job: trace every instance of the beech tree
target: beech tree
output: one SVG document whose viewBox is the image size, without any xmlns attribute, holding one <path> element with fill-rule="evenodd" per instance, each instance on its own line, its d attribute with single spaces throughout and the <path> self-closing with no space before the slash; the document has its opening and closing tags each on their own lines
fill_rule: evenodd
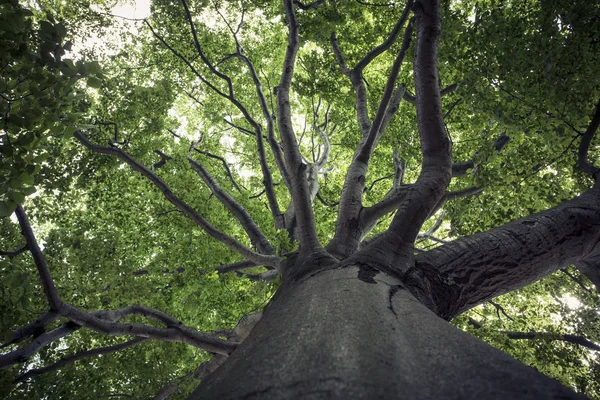
<svg viewBox="0 0 600 400">
<path fill-rule="evenodd" d="M 598 6 L 584 1 L 565 6 L 558 1 L 468 1 L 410 0 L 405 3 L 272 0 L 240 1 L 154 0 L 149 17 L 140 20 L 113 14 L 111 2 L 64 4 L 47 0 L 28 10 L 14 1 L 2 1 L 1 164 L 0 186 L 2 298 L 2 393 L 8 398 L 313 398 L 516 399 L 600 397 L 599 330 L 600 189 L 594 137 L 600 123 Z"/>
</svg>

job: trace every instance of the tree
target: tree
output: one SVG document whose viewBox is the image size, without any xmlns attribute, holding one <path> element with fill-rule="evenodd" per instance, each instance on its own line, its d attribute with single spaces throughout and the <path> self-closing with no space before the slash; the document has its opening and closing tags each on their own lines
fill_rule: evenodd
<svg viewBox="0 0 600 400">
<path fill-rule="evenodd" d="M 600 190 L 592 140 L 600 122 L 598 71 L 598 6 L 582 3 L 567 7 L 557 2 L 444 2 L 425 0 L 391 3 L 317 1 L 309 4 L 288 0 L 244 2 L 235 10 L 229 2 L 154 1 L 151 18 L 138 21 L 131 45 L 85 56 L 104 57 L 103 63 L 75 63 L 43 53 L 27 67 L 65 77 L 83 93 L 51 122 L 65 131 L 34 124 L 14 124 L 15 104 L 30 94 L 19 78 L 3 87 L 2 150 L 13 158 L 3 162 L 4 214 L 15 212 L 18 225 L 5 216 L 3 249 L 2 276 L 7 314 L 1 318 L 6 338 L 0 366 L 10 368 L 3 379 L 16 381 L 9 397 L 46 395 L 51 384 L 56 397 L 145 396 L 207 398 L 585 398 L 568 388 L 451 325 L 449 321 L 515 354 L 579 391 L 598 398 L 597 300 L 582 273 L 598 286 L 598 240 L 600 232 Z M 40 1 L 39 27 L 64 51 L 62 29 L 45 26 L 44 6 L 63 17 L 93 14 L 96 30 L 113 23 L 105 11 L 62 8 Z M 517 322 L 510 314 L 531 307 L 549 312 L 566 294 L 588 303 L 574 312 L 559 310 L 564 320 L 577 320 L 575 332 L 563 321 L 547 322 L 544 316 Z M 46 137 L 43 148 L 53 162 L 30 167 L 38 150 L 23 138 Z M 525 339 L 544 343 L 534 355 L 512 342 Z M 543 367 L 558 348 L 563 352 L 559 369 Z M 7 9 L 26 22 L 30 15 L 12 1 Z M 8 37 L 5 43 L 35 43 L 36 36 Z M 69 367 L 81 359 L 97 373 L 88 378 L 89 369 Z M 17 62 L 7 59 L 2 78 L 12 73 Z M 42 189 L 37 197 L 30 196 L 31 178 Z M 60 369 L 65 381 L 56 384 L 49 374 Z M 137 371 L 126 379 L 119 379 L 137 364 Z M 514 323 L 506 330 L 501 314 Z M 48 82 L 48 88 L 60 87 L 61 80 Z M 15 61 L 31 54 L 20 49 Z M 32 32 L 29 21 L 18 32 Z"/>
</svg>

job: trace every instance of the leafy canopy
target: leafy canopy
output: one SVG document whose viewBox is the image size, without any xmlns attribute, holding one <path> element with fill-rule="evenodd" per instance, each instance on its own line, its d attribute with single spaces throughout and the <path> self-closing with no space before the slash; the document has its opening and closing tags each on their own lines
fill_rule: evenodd
<svg viewBox="0 0 600 400">
<path fill-rule="evenodd" d="M 63 301 L 88 310 L 115 309 L 136 303 L 163 311 L 202 333 L 233 327 L 242 316 L 262 308 L 276 290 L 278 281 L 254 281 L 247 275 L 266 271 L 260 267 L 241 272 L 219 273 L 213 267 L 238 261 L 240 256 L 212 239 L 165 200 L 157 188 L 118 159 L 94 154 L 72 139 L 74 130 L 83 130 L 93 142 L 104 145 L 111 140 L 166 181 L 173 191 L 216 227 L 250 247 L 245 233 L 185 160 L 189 154 L 205 165 L 217 182 L 249 212 L 281 256 L 296 249 L 285 230 L 276 231 L 267 204 L 252 125 L 231 102 L 218 95 L 185 64 L 184 58 L 217 90 L 225 92 L 228 86 L 199 57 L 180 1 L 154 0 L 147 21 L 132 21 L 110 15 L 114 3 L 40 0 L 35 7 L 26 7 L 15 0 L 0 1 L 0 231 L 0 250 L 13 250 L 24 246 L 18 225 L 10 216 L 19 204 L 25 204 Z M 443 97 L 446 126 L 452 138 L 455 162 L 472 160 L 475 166 L 466 176 L 453 180 L 449 191 L 480 187 L 480 195 L 452 200 L 423 227 L 427 231 L 441 218 L 436 237 L 445 240 L 481 231 L 563 202 L 589 187 L 591 180 L 575 170 L 577 144 L 600 93 L 599 6 L 590 1 L 443 1 L 443 31 L 439 62 L 441 87 L 457 84 L 457 88 Z M 316 127 L 326 122 L 330 155 L 319 177 L 319 198 L 313 203 L 319 239 L 326 243 L 335 229 L 336 207 L 348 165 L 359 140 L 352 85 L 341 72 L 329 41 L 334 30 L 348 65 L 354 65 L 369 49 L 385 40 L 405 5 L 399 2 L 327 1 L 317 7 L 298 11 L 301 45 L 292 90 L 293 121 L 303 156 L 314 163 L 327 148 Z M 600 343 L 599 296 L 573 267 L 456 318 L 455 324 L 592 398 L 600 398 L 600 365 L 597 352 L 558 340 L 564 334 L 579 335 Z M 110 396 L 145 398 L 176 378 L 181 390 L 172 398 L 184 398 L 196 384 L 191 374 L 210 354 L 182 343 L 149 341 L 123 351 L 83 360 L 15 385 L 11 381 L 26 370 L 50 364 L 79 351 L 121 343 L 125 340 L 82 329 L 42 349 L 40 354 L 1 372 L 0 393 L 10 398 L 98 398 Z M 284 12 L 279 1 L 260 0 L 236 2 L 189 0 L 189 6 L 205 58 L 231 78 L 236 97 L 255 120 L 265 123 L 249 68 L 235 53 L 239 45 L 260 76 L 268 107 L 272 111 L 287 42 Z M 409 184 L 418 176 L 421 158 L 413 104 L 403 100 L 371 160 L 367 180 L 366 205 L 376 204 L 392 187 L 394 172 L 393 151 L 406 162 L 404 182 Z M 33 321 L 48 309 L 29 254 L 0 257 L 2 343 L 10 342 L 11 330 Z M 370 113 L 374 113 L 400 42 L 364 70 Z M 397 80 L 414 93 L 411 48 Z M 282 211 L 291 201 L 280 174 L 272 176 Z M 534 340 L 512 340 L 505 331 L 543 333 Z M 503 135 L 511 139 L 500 153 L 493 145 Z M 423 238 L 416 247 L 427 249 L 439 243 Z M 372 232 L 383 231 L 391 219 L 386 215 Z M 590 159 L 599 157 L 598 146 L 590 148 Z M 272 172 L 277 170 L 271 153 L 267 153 Z M 131 321 L 148 322 L 139 316 Z"/>
</svg>

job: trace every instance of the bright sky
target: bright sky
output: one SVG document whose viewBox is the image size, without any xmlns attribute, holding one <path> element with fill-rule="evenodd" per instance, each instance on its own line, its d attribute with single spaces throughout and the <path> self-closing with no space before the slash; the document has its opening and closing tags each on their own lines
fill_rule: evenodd
<svg viewBox="0 0 600 400">
<path fill-rule="evenodd" d="M 120 16 L 130 18 L 142 19 L 148 17 L 150 14 L 150 8 L 151 0 L 134 0 L 132 1 L 128 1 L 127 4 L 118 5 L 112 9 L 112 14 Z"/>
</svg>

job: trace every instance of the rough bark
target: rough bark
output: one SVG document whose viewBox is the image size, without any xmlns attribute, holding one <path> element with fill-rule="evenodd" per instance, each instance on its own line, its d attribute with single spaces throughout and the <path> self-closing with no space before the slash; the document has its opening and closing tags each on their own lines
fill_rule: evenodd
<svg viewBox="0 0 600 400">
<path fill-rule="evenodd" d="M 351 265 L 328 270 L 297 280 L 287 280 L 283 284 L 251 334 L 219 369 L 202 382 L 190 399 L 400 399 L 582 399 L 586 397 L 576 393 L 486 344 L 455 328 L 422 305 L 405 289 L 398 278 L 370 269 L 368 265 Z"/>
<path fill-rule="evenodd" d="M 597 258 L 600 233 L 600 184 L 585 193 L 556 207 L 509 223 L 489 231 L 459 239 L 417 256 L 414 271 L 416 275 L 426 275 L 427 283 L 418 284 L 430 292 L 436 313 L 449 319 L 492 298 L 526 286 L 570 264 L 592 264 Z"/>
</svg>

